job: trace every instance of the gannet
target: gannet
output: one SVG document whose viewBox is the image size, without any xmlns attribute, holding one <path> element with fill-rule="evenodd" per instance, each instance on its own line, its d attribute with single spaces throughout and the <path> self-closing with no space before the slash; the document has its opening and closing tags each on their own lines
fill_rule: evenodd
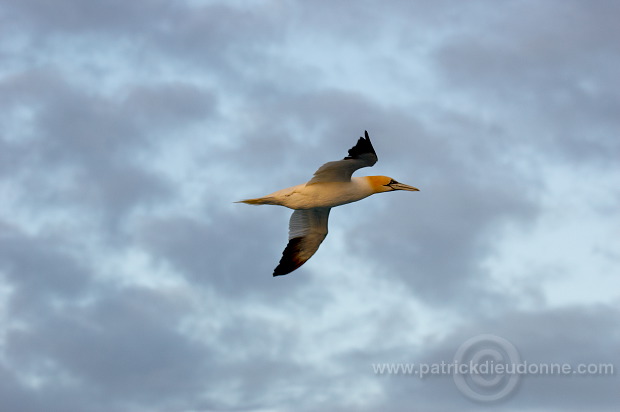
<svg viewBox="0 0 620 412">
<path fill-rule="evenodd" d="M 252 205 L 280 205 L 294 210 L 289 223 L 289 240 L 278 265 L 274 271 L 273 276 L 287 275 L 305 263 L 316 252 L 328 233 L 328 218 L 331 208 L 360 200 L 374 194 L 399 190 L 418 191 L 419 189 L 399 182 L 387 176 L 375 176 L 351 177 L 357 169 L 374 166 L 378 158 L 372 145 L 367 130 L 364 137 L 360 137 L 356 145 L 348 151 L 348 156 L 341 160 L 325 163 L 315 172 L 311 180 L 306 183 L 280 190 L 263 197 L 243 200 L 235 203 L 244 203 Z"/>
</svg>

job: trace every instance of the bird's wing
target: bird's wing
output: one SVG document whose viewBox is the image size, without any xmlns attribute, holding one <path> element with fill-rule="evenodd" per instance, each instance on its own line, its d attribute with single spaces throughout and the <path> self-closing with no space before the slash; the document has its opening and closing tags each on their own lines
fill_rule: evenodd
<svg viewBox="0 0 620 412">
<path fill-rule="evenodd" d="M 307 184 L 323 182 L 349 182 L 353 173 L 360 168 L 373 166 L 378 160 L 377 156 L 371 143 L 367 131 L 365 131 L 365 137 L 360 137 L 356 145 L 348 151 L 349 155 L 342 160 L 329 162 L 324 164 L 315 172 L 313 178 Z"/>
<path fill-rule="evenodd" d="M 290 218 L 289 227 L 289 241 L 284 251 L 278 266 L 274 270 L 273 276 L 285 275 L 295 270 L 305 263 L 318 249 L 328 232 L 328 217 L 331 208 L 314 208 L 310 209 L 295 210 Z"/>
</svg>

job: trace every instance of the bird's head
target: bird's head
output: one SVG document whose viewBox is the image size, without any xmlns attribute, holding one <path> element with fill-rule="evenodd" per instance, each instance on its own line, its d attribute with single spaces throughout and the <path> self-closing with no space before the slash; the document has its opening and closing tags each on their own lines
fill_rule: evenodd
<svg viewBox="0 0 620 412">
<path fill-rule="evenodd" d="M 367 178 L 374 192 L 375 193 L 379 193 L 393 191 L 398 190 L 415 191 L 419 191 L 419 189 L 415 187 L 400 183 L 393 179 L 389 177 L 385 176 L 368 176 Z"/>
</svg>

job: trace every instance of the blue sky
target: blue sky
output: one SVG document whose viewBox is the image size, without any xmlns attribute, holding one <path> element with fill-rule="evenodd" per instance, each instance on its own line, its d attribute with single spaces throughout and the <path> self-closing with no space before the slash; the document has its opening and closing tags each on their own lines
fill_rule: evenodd
<svg viewBox="0 0 620 412">
<path fill-rule="evenodd" d="M 10 411 L 277 411 L 478 410 L 482 406 L 461 394 L 450 377 L 381 376 L 373 372 L 372 364 L 450 362 L 464 341 L 484 333 L 499 336 L 515 345 L 521 358 L 531 362 L 604 363 L 616 365 L 613 376 L 524 376 L 516 392 L 492 406 L 501 411 L 614 411 L 618 403 L 620 271 L 620 166 L 619 6 L 617 2 L 543 1 L 174 1 L 7 0 L 0 4 L 0 373 L 0 403 Z M 389 175 L 422 191 L 382 194 L 331 211 L 328 236 L 313 259 L 290 276 L 271 278 L 287 239 L 288 209 L 232 203 L 307 181 L 321 164 L 344 157 L 365 129 L 369 131 L 380 162 L 356 175 Z"/>
</svg>

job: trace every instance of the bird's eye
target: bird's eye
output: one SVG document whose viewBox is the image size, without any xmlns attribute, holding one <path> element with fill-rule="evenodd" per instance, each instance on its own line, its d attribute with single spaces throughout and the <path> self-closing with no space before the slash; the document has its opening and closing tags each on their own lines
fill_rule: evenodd
<svg viewBox="0 0 620 412">
<path fill-rule="evenodd" d="M 388 184 L 387 184 L 384 186 L 389 186 L 393 184 L 397 184 L 398 182 L 393 179 L 391 179 Z"/>
</svg>

